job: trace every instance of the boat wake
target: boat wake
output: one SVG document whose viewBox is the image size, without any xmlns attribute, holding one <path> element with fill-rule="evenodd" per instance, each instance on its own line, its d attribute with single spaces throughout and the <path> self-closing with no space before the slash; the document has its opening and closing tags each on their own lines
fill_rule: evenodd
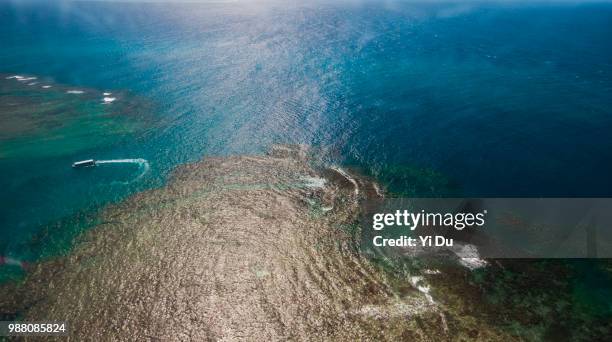
<svg viewBox="0 0 612 342">
<path fill-rule="evenodd" d="M 0 266 L 3 265 L 15 266 L 19 267 L 24 270 L 27 270 L 28 266 L 29 266 L 27 262 L 23 261 L 7 256 L 1 256 L 0 254 Z"/>
<path fill-rule="evenodd" d="M 98 166 L 106 164 L 135 164 L 139 166 L 140 172 L 137 176 L 129 181 L 123 182 L 116 181 L 115 183 L 126 185 L 137 181 L 141 179 L 150 170 L 150 166 L 147 160 L 140 158 L 135 159 L 124 159 L 102 160 L 96 160 L 94 165 Z"/>
</svg>

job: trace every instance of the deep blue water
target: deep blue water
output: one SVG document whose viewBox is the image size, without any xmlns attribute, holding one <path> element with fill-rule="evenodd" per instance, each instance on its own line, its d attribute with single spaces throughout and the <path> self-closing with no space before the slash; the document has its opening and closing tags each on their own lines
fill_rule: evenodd
<svg viewBox="0 0 612 342">
<path fill-rule="evenodd" d="M 394 189 L 422 195 L 519 196 L 612 196 L 612 4 L 542 5 L 413 4 L 400 2 L 314 2 L 307 4 L 161 4 L 84 2 L 80 3 L 1 3 L 0 8 L 0 74 L 35 76 L 59 86 L 123 94 L 111 107 L 130 100 L 135 104 L 119 111 L 143 123 L 139 129 L 103 144 L 82 145 L 72 153 L 41 153 L 0 158 L 0 252 L 29 258 L 41 245 L 31 241 L 44 226 L 43 240 L 58 235 L 80 215 L 139 190 L 162 185 L 174 166 L 210 155 L 263 152 L 272 143 L 304 143 L 314 146 L 327 162 L 351 165 L 377 177 Z M 145 158 L 152 169 L 142 178 L 128 184 L 118 183 L 140 172 L 126 165 L 78 171 L 69 168 L 73 160 L 88 159 Z M 8 145 L 0 139 L 0 157 Z M 71 222 L 50 225 L 62 219 Z"/>
</svg>

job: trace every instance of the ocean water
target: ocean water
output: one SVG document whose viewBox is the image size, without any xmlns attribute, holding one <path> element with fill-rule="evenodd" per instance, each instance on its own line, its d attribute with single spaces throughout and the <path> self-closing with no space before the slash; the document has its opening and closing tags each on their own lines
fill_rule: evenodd
<svg viewBox="0 0 612 342">
<path fill-rule="evenodd" d="M 69 240 L 98 208 L 141 190 L 163 185 L 174 166 L 207 156 L 264 152 L 272 143 L 311 144 L 327 163 L 349 165 L 381 180 L 391 191 L 424 196 L 612 196 L 612 4 L 418 4 L 403 2 L 333 1 L 302 4 L 258 3 L 192 4 L 97 2 L 0 2 L 0 72 L 2 76 L 0 146 L 0 254 L 32 260 L 44 255 L 52 242 Z M 115 162 L 90 169 L 72 170 L 71 162 L 91 158 Z M 37 77 L 27 82 L 9 76 Z"/>
</svg>

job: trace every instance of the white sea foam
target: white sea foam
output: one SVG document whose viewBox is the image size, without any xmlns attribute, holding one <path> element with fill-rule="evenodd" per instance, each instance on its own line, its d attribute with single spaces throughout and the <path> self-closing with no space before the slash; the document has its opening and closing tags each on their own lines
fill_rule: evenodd
<svg viewBox="0 0 612 342">
<path fill-rule="evenodd" d="M 342 169 L 338 167 L 331 167 L 331 169 L 337 172 L 344 177 L 350 182 L 353 184 L 354 188 L 354 192 L 356 196 L 359 195 L 359 187 L 357 181 L 353 178 L 345 171 Z"/>
<path fill-rule="evenodd" d="M 442 273 L 437 269 L 425 269 L 424 271 L 423 269 L 423 273 L 429 275 L 437 275 Z"/>
<path fill-rule="evenodd" d="M 378 196 L 382 198 L 383 196 L 384 198 L 384 195 L 381 190 L 377 183 L 373 182 L 372 184 L 375 191 Z"/>
<path fill-rule="evenodd" d="M 488 265 L 487 261 L 480 257 L 480 255 L 476 246 L 469 244 L 463 245 L 459 244 L 455 244 L 453 251 L 459 258 L 459 263 L 468 269 L 472 270 L 484 267 Z"/>
<path fill-rule="evenodd" d="M 38 84 L 37 82 L 32 82 L 27 84 L 28 86 L 32 86 Z"/>
<path fill-rule="evenodd" d="M 429 303 L 434 304 L 435 304 L 433 298 L 430 294 L 430 287 L 424 283 L 424 278 L 421 276 L 410 276 L 409 279 L 410 284 L 414 287 L 425 296 Z"/>
<path fill-rule="evenodd" d="M 85 92 L 81 90 L 69 90 L 65 92 L 68 94 L 82 94 Z"/>
<path fill-rule="evenodd" d="M 150 166 L 147 160 L 140 158 L 135 159 L 121 159 L 105 160 L 101 160 L 95 161 L 96 165 L 111 164 L 137 164 L 140 170 L 140 174 L 131 180 L 126 182 L 115 182 L 117 183 L 126 185 L 135 182 L 139 180 L 150 170 Z"/>
<path fill-rule="evenodd" d="M 45 89 L 51 88 L 51 86 L 49 85 L 43 85 L 42 88 Z"/>
<path fill-rule="evenodd" d="M 5 77 L 5 79 L 14 79 L 21 82 L 30 81 L 36 80 L 38 78 L 36 77 L 27 77 L 19 75 L 15 75 L 11 76 Z M 27 84 L 30 85 L 32 84 Z"/>
<path fill-rule="evenodd" d="M 421 276 L 410 276 L 409 279 L 410 284 L 414 287 L 420 292 L 424 295 L 430 305 L 437 305 L 430 293 L 431 287 L 424 282 L 424 278 Z M 442 327 L 445 332 L 448 332 L 448 324 L 445 315 L 443 311 L 439 310 L 438 312 L 441 319 Z"/>
<path fill-rule="evenodd" d="M 117 99 L 114 97 L 104 97 L 103 100 L 104 103 L 107 104 L 114 102 Z"/>
<path fill-rule="evenodd" d="M 109 92 L 105 92 L 104 91 L 103 96 L 109 96 L 113 94 Z"/>
<path fill-rule="evenodd" d="M 305 182 L 304 186 L 311 188 L 324 188 L 327 181 L 325 178 L 313 177 L 309 176 L 305 177 L 300 178 Z"/>
</svg>

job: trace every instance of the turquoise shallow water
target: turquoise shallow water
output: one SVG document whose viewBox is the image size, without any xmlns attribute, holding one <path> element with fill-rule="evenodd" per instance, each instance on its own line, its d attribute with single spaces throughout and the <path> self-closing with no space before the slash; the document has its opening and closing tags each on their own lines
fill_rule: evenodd
<svg viewBox="0 0 612 342">
<path fill-rule="evenodd" d="M 424 195 L 518 196 L 611 196 L 612 106 L 612 6 L 604 4 L 518 5 L 428 4 L 351 2 L 290 5 L 79 3 L 4 3 L 0 4 L 0 74 L 33 76 L 60 89 L 86 89 L 86 95 L 65 94 L 68 108 L 82 118 L 107 114 L 96 131 L 107 132 L 105 139 L 60 139 L 61 148 L 35 148 L 0 159 L 0 248 L 7 254 L 34 260 L 48 242 L 63 237 L 92 211 L 136 191 L 162 185 L 174 166 L 210 155 L 263 152 L 271 143 L 304 143 L 317 147 L 325 161 L 351 165 L 379 178 L 395 191 Z M 89 158 L 104 160 L 143 158 L 150 166 L 142 177 L 140 164 L 112 164 L 89 170 L 71 170 L 71 162 Z M 18 96 L 20 103 L 36 103 L 39 91 L 21 90 L 8 84 L 1 97 Z M 12 137 L 0 139 L 0 154 L 25 148 L 29 140 Z M 99 105 L 105 91 L 118 99 L 106 107 Z M 25 87 L 23 81 L 2 80 Z"/>
</svg>

